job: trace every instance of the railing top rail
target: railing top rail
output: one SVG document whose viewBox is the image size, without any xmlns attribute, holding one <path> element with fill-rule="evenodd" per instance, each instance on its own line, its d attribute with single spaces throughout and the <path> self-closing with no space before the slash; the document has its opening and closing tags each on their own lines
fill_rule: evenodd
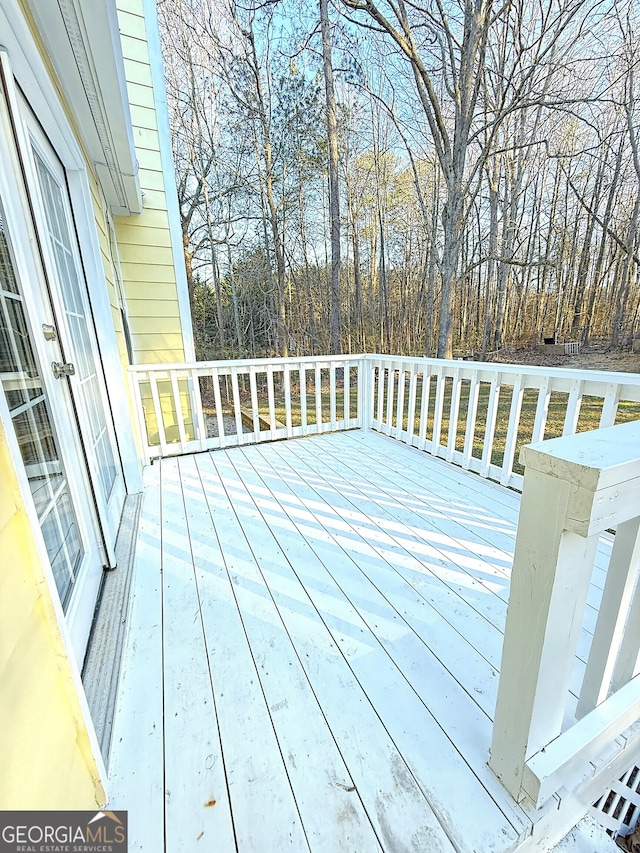
<svg viewBox="0 0 640 853">
<path fill-rule="evenodd" d="M 129 367 L 128 371 L 133 374 L 175 371 L 205 371 L 213 369 L 248 369 L 252 367 L 265 368 L 271 365 L 315 365 L 319 362 L 326 364 L 348 362 L 354 364 L 362 361 L 377 362 L 388 362 L 409 367 L 418 364 L 423 366 L 455 371 L 462 375 L 477 371 L 485 374 L 498 373 L 505 377 L 531 376 L 569 380 L 582 380 L 594 384 L 614 384 L 623 386 L 627 389 L 638 388 L 640 393 L 640 374 L 634 373 L 594 370 L 576 370 L 572 368 L 525 365 L 518 365 L 494 362 L 479 362 L 369 353 L 367 354 L 355 354 L 285 357 L 273 357 L 253 359 L 237 359 L 188 362 L 136 364 Z"/>
<path fill-rule="evenodd" d="M 521 460 L 525 466 L 592 491 L 640 477 L 640 421 L 632 421 L 600 429 L 551 439 L 521 447 Z"/>
<path fill-rule="evenodd" d="M 273 357 L 253 359 L 238 359 L 167 363 L 134 364 L 128 367 L 129 373 L 140 373 L 197 370 L 204 371 L 216 368 L 228 369 L 235 368 L 267 367 L 274 364 L 283 365 L 315 365 L 319 362 L 323 364 L 330 363 L 357 363 L 365 357 L 361 354 L 346 354 L 344 355 L 332 355 L 289 357 Z"/>
<path fill-rule="evenodd" d="M 470 371 L 481 371 L 485 373 L 499 373 L 503 375 L 529 375 L 545 377 L 555 377 L 567 379 L 585 379 L 595 382 L 611 383 L 623 385 L 640 387 L 640 374 L 627 372 L 594 370 L 577 370 L 573 368 L 553 367 L 495 362 L 482 362 L 453 359 L 441 359 L 422 357 L 413 357 L 382 354 L 367 354 L 362 357 L 366 360 L 379 361 L 388 361 L 393 363 L 410 365 L 418 363 L 422 364 L 426 367 L 431 365 L 443 368 L 457 369 L 461 372 Z"/>
</svg>

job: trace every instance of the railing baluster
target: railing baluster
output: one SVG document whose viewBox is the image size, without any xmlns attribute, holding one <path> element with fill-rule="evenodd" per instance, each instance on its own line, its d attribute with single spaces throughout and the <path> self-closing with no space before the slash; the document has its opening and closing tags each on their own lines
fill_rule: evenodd
<svg viewBox="0 0 640 853">
<path fill-rule="evenodd" d="M 458 422 L 460 401 L 461 387 L 460 371 L 458 367 L 455 367 L 453 373 L 450 407 L 450 411 L 446 458 L 448 461 L 452 461 L 455 453 L 456 445 Z"/>
<path fill-rule="evenodd" d="M 384 430 L 383 413 L 384 398 L 386 383 L 384 380 L 388 368 L 382 366 L 381 362 L 377 362 L 377 374 L 376 378 L 377 384 L 377 421 L 380 429 Z"/>
<path fill-rule="evenodd" d="M 465 440 L 463 454 L 463 466 L 466 470 L 470 468 L 473 455 L 475 432 L 479 397 L 480 385 L 478 377 L 478 372 L 474 371 L 470 382 L 468 406 L 465 433 Z"/>
<path fill-rule="evenodd" d="M 524 390 L 522 383 L 522 378 L 520 375 L 514 384 L 513 389 L 507 433 L 500 481 L 502 485 L 508 486 L 510 482 L 515 454 Z"/>
<path fill-rule="evenodd" d="M 206 441 L 208 437 L 207 429 L 205 424 L 199 377 L 198 373 L 195 369 L 191 369 L 191 399 L 193 400 L 194 416 L 194 428 L 197 432 L 196 438 L 199 440 L 199 449 L 203 451 L 206 447 Z"/>
<path fill-rule="evenodd" d="M 418 445 L 421 449 L 426 450 L 429 445 L 426 435 L 428 423 L 428 415 L 430 391 L 431 379 L 429 368 L 424 368 L 422 375 L 421 403 L 420 412 L 419 432 L 418 435 L 419 440 Z"/>
<path fill-rule="evenodd" d="M 163 414 L 159 394 L 156 375 L 150 372 L 149 377 L 153 404 L 161 450 L 161 454 L 164 456 L 168 455 L 168 447 L 166 437 Z"/>
<path fill-rule="evenodd" d="M 615 424 L 616 417 L 619 403 L 621 389 L 619 384 L 613 384 L 609 383 L 606 387 L 599 426 L 600 428 L 610 426 Z"/>
<path fill-rule="evenodd" d="M 183 453 L 186 451 L 186 446 L 187 442 L 182 407 L 178 383 L 177 374 L 175 370 L 170 370 L 170 378 L 172 393 L 180 443 L 180 448 Z"/>
<path fill-rule="evenodd" d="M 242 419 L 241 407 L 238 380 L 238 368 L 232 367 L 231 370 L 232 388 L 236 429 L 237 441 L 240 445 L 244 443 L 244 431 Z"/>
<path fill-rule="evenodd" d="M 152 448 L 150 442 L 150 431 L 147 420 L 147 416 L 143 405 L 140 384 L 145 376 L 150 382 L 150 378 L 147 373 L 136 372 L 136 373 L 131 372 L 130 377 L 135 409 L 138 425 L 139 434 L 144 456 L 143 460 L 145 465 L 150 464 L 152 456 Z"/>
<path fill-rule="evenodd" d="M 543 440 L 548 414 L 551 393 L 549 386 L 549 380 L 545 379 L 540 386 L 538 394 L 534 423 L 531 440 L 534 443 Z"/>
<path fill-rule="evenodd" d="M 434 375 L 436 376 L 436 388 L 434 408 L 434 414 L 431 452 L 435 455 L 440 455 L 440 443 L 443 414 L 446 383 L 446 378 L 442 368 L 437 368 Z"/>
<path fill-rule="evenodd" d="M 387 435 L 391 434 L 393 423 L 393 402 L 395 378 L 395 369 L 392 363 L 390 364 L 388 372 L 387 383 L 387 397 L 386 418 L 384 430 Z"/>
<path fill-rule="evenodd" d="M 344 425 L 347 429 L 350 425 L 350 373 L 351 365 L 346 361 L 343 370 L 343 403 Z"/>
<path fill-rule="evenodd" d="M 336 406 L 337 406 L 336 395 L 336 367 L 335 363 L 331 363 L 329 370 L 330 386 L 330 431 L 336 431 L 337 427 Z"/>
<path fill-rule="evenodd" d="M 582 381 L 576 380 L 572 384 L 567 404 L 567 408 L 563 428 L 563 435 L 571 435 L 575 434 L 579 417 L 582 398 Z"/>
<path fill-rule="evenodd" d="M 581 718 L 604 700 L 608 693 L 616 661 L 622 640 L 632 594 L 640 566 L 640 516 L 619 525 L 616 534 L 586 670 L 576 712 L 577 717 Z M 618 684 L 616 689 L 624 685 Z"/>
<path fill-rule="evenodd" d="M 214 397 L 218 430 L 219 446 L 222 447 L 225 445 L 225 428 L 222 404 L 220 388 L 220 376 L 218 368 L 212 368 L 212 377 Z"/>
<path fill-rule="evenodd" d="M 500 378 L 498 373 L 493 373 L 490 387 L 485 430 L 484 443 L 480 471 L 480 475 L 484 477 L 489 476 L 492 457 L 493 445 L 498 409 L 500 390 Z"/>
<path fill-rule="evenodd" d="M 315 367 L 315 398 L 316 420 L 316 429 L 317 433 L 322 432 L 323 423 L 322 400 L 322 381 L 321 368 L 318 362 Z"/>
<path fill-rule="evenodd" d="M 404 413 L 405 381 L 405 371 L 399 366 L 398 373 L 398 385 L 397 394 L 396 417 L 396 424 L 395 435 L 397 439 L 402 440 Z"/>
<path fill-rule="evenodd" d="M 267 380 L 268 402 L 269 413 L 270 437 L 275 433 L 276 427 L 275 399 L 274 386 L 274 368 L 273 364 L 269 364 L 267 368 Z"/>
<path fill-rule="evenodd" d="M 257 443 L 262 439 L 259 412 L 259 408 L 257 390 L 257 368 L 251 365 L 249 374 L 250 388 L 252 411 L 252 415 L 254 435 L 254 439 Z"/>
<path fill-rule="evenodd" d="M 285 420 L 287 433 L 287 437 L 291 438 L 293 433 L 292 420 L 291 386 L 290 371 L 291 367 L 289 364 L 284 364 L 284 382 L 285 404 Z"/>
<path fill-rule="evenodd" d="M 303 435 L 309 434 L 309 429 L 307 411 L 307 400 L 306 377 L 306 370 L 304 365 L 300 364 L 299 380 L 300 384 L 300 395 L 301 417 L 301 431 Z"/>
<path fill-rule="evenodd" d="M 409 384 L 409 395 L 407 421 L 407 429 L 406 440 L 408 444 L 412 445 L 415 433 L 415 419 L 416 405 L 417 383 L 417 374 L 415 361 L 410 367 Z"/>
</svg>

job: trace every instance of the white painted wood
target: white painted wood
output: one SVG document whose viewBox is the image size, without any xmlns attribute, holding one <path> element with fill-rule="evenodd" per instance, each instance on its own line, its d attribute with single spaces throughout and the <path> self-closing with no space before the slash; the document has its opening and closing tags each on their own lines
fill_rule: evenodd
<svg viewBox="0 0 640 853">
<path fill-rule="evenodd" d="M 376 409 L 376 420 L 378 424 L 378 428 L 381 429 L 383 421 L 384 401 L 384 396 L 386 369 L 378 362 L 376 378 L 377 386 Z"/>
<path fill-rule="evenodd" d="M 433 424 L 431 451 L 434 455 L 440 455 L 441 441 L 442 420 L 444 404 L 444 397 L 446 377 L 441 368 L 435 371 L 436 383 Z"/>
<path fill-rule="evenodd" d="M 337 427 L 336 404 L 336 369 L 335 364 L 331 364 L 329 370 L 329 381 L 330 403 L 330 424 L 329 426 L 331 432 L 336 431 Z"/>
<path fill-rule="evenodd" d="M 500 375 L 495 372 L 491 376 L 491 380 L 486 418 L 484 439 L 482 457 L 479 475 L 485 477 L 489 476 L 490 470 L 493 445 L 498 408 L 498 404 L 500 392 Z"/>
<path fill-rule="evenodd" d="M 543 440 L 547 420 L 551 394 L 550 389 L 550 382 L 546 377 L 539 387 L 537 403 L 531 442 L 538 442 Z"/>
<path fill-rule="evenodd" d="M 276 428 L 275 401 L 274 384 L 274 380 L 275 366 L 271 364 L 267 366 L 267 381 L 268 403 L 269 414 L 270 434 L 272 438 Z"/>
<path fill-rule="evenodd" d="M 132 397 L 135 413 L 139 441 L 143 456 L 142 461 L 144 465 L 148 465 L 155 454 L 149 443 L 148 422 L 142 400 L 140 385 L 141 381 L 146 381 L 147 378 L 145 374 L 139 373 L 135 375 L 129 373 L 129 379 L 132 392 Z"/>
<path fill-rule="evenodd" d="M 379 796 L 380 789 L 391 792 L 402 761 L 379 722 L 364 701 L 356 712 L 344 703 L 344 691 L 349 680 L 353 691 L 361 691 L 343 660 L 339 645 L 322 623 L 327 620 L 326 605 L 321 614 L 314 616 L 314 600 L 308 598 L 308 586 L 301 586 L 298 572 L 313 562 L 313 556 L 305 542 L 285 523 L 280 529 L 277 543 L 270 533 L 268 518 L 280 505 L 271 499 L 260 478 L 252 477 L 252 469 L 235 456 L 215 461 L 221 480 L 243 505 L 240 533 L 250 542 L 256 563 L 256 583 L 269 583 L 271 597 L 289 638 L 267 643 L 268 637 L 254 636 L 257 648 L 272 647 L 279 650 L 260 674 L 265 690 L 274 689 L 273 700 L 287 696 L 287 703 L 277 702 L 278 717 L 273 720 L 285 755 L 303 757 L 303 762 L 293 762 L 289 770 L 305 826 L 314 817 L 316 842 L 325 843 L 330 850 L 344 850 L 355 826 L 346 822 L 351 810 L 352 820 L 364 806 L 379 839 L 386 838 L 385 824 L 396 827 L 395 832 L 429 840 L 435 850 L 452 850 L 415 782 L 408 783 L 402 795 L 390 794 L 383 804 Z M 300 680 L 308 679 L 303 695 L 298 696 L 291 682 L 291 667 L 285 658 L 280 664 L 282 642 L 293 646 Z M 347 766 L 332 766 L 336 749 L 328 731 L 324 734 L 323 717 L 337 739 Z M 264 606 L 259 600 L 256 627 L 263 631 L 275 621 L 260 614 Z M 353 840 L 354 849 L 368 849 L 374 845 L 371 829 L 358 842 Z M 322 718 L 317 706 L 304 697 L 312 692 L 322 703 Z M 318 800 L 326 804 L 326 810 L 317 810 Z M 292 599 L 299 603 L 297 607 L 290 606 Z M 279 542 L 286 546 L 286 558 Z M 237 472 L 229 465 L 234 460 Z"/>
<path fill-rule="evenodd" d="M 302 434 L 306 434 L 309 432 L 309 428 L 307 410 L 307 404 L 306 369 L 304 365 L 300 363 L 300 394 L 301 416 L 301 424 Z"/>
<path fill-rule="evenodd" d="M 220 375 L 217 368 L 213 368 L 211 372 L 213 386 L 216 415 L 218 431 L 218 446 L 222 447 L 226 445 L 225 427 L 223 415 L 222 402 L 220 388 Z"/>
<path fill-rule="evenodd" d="M 616 662 L 614 668 L 611 681 L 612 690 L 616 690 L 640 673 L 640 582 L 636 587 L 631 604 L 629 608 L 628 617 Z"/>
<path fill-rule="evenodd" d="M 185 430 L 184 419 L 177 378 L 176 371 L 170 371 L 170 377 L 172 392 L 174 407 L 176 414 L 176 422 L 177 422 L 181 451 L 184 453 L 186 449 L 187 442 Z"/>
<path fill-rule="evenodd" d="M 565 520 L 570 498 L 570 485 L 531 469 L 525 478 L 512 575 L 491 754 L 490 765 L 515 798 L 520 799 L 525 759 L 547 746 L 561 731 L 572 666 L 588 591 L 597 541 L 596 536 L 585 539 L 565 529 Z M 545 514 L 538 510 L 545 506 Z"/>
<path fill-rule="evenodd" d="M 412 833 L 420 850 L 456 850 L 462 853 L 513 853 L 535 836 L 537 852 L 548 849 L 540 836 L 557 831 L 583 808 L 577 798 L 563 797 L 560 807 L 537 814 L 517 806 L 486 766 L 505 608 L 504 593 L 519 497 L 396 441 L 366 430 L 311 438 L 307 441 L 254 445 L 161 463 L 181 468 L 178 479 L 165 467 L 167 563 L 187 588 L 170 590 L 186 629 L 170 628 L 184 648 L 174 649 L 174 687 L 201 651 L 215 706 L 238 849 L 267 850 L 273 833 L 282 841 L 289 807 L 281 808 L 281 797 L 292 805 L 302 833 L 290 849 L 369 851 L 411 849 Z M 184 816 L 177 807 L 169 821 L 186 832 L 201 819 L 185 800 L 192 784 L 197 791 L 198 775 L 186 773 Z M 183 768 L 215 727 L 206 728 L 175 760 Z M 184 712 L 205 723 L 209 712 L 197 701 Z M 482 615 L 491 599 L 498 626 Z M 247 781 L 269 778 L 263 789 Z"/>
<path fill-rule="evenodd" d="M 234 369 L 231 373 L 233 405 L 234 409 L 234 417 L 236 430 L 237 440 L 239 444 L 244 444 L 244 433 L 241 410 L 241 406 L 239 390 L 238 375 L 238 371 Z"/>
<path fill-rule="evenodd" d="M 184 488 L 185 509 L 200 598 L 199 606 L 189 614 L 189 621 L 202 621 L 208 646 L 200 664 L 211 676 L 228 790 L 238 851 L 309 850 L 308 846 L 258 676 L 258 664 L 251 649 L 236 598 L 247 568 L 242 555 L 234 549 L 239 542 L 228 543 L 227 551 L 222 550 L 221 537 L 234 533 L 233 527 L 227 528 L 235 517 L 221 483 L 205 456 L 186 458 L 180 462 Z M 201 719 L 200 737 L 211 736 L 210 729 Z M 218 841 L 213 837 L 209 842 L 215 850 Z M 194 843 L 190 849 L 198 849 Z"/>
<path fill-rule="evenodd" d="M 460 377 L 459 369 L 456 368 L 453 374 L 450 407 L 448 435 L 446 457 L 447 461 L 451 461 L 456 450 L 456 446 L 460 400 L 462 381 Z"/>
<path fill-rule="evenodd" d="M 358 399 L 358 419 L 352 425 L 345 392 L 345 420 L 331 410 L 330 417 L 323 423 L 320 398 L 322 370 L 329 370 L 330 394 L 330 409 L 335 399 L 330 387 L 337 368 L 342 367 L 347 375 L 352 365 L 370 377 L 369 393 L 372 401 L 378 391 L 377 415 L 372 422 L 374 428 L 420 447 L 435 455 L 444 455 L 448 460 L 516 489 L 522 489 L 522 477 L 512 471 L 519 423 L 519 393 L 511 409 L 507 451 L 502 466 L 493 465 L 491 458 L 501 384 L 519 387 L 522 393 L 530 388 L 538 392 L 538 400 L 532 438 L 535 443 L 543 437 L 552 391 L 567 396 L 563 433 L 570 434 L 576 429 L 582 395 L 603 398 L 601 425 L 614 422 L 619 399 L 640 401 L 640 379 L 629 374 L 619 374 L 501 365 L 499 374 L 488 365 L 468 362 L 366 355 L 347 358 L 339 356 L 310 357 L 299 359 L 257 359 L 194 363 L 182 365 L 148 365 L 129 368 L 135 384 L 153 376 L 158 380 L 168 376 L 167 370 L 175 370 L 179 381 L 189 370 L 192 375 L 215 375 L 228 378 L 230 374 L 257 370 L 267 375 L 299 368 L 303 377 L 306 370 L 312 370 L 315 376 L 316 425 L 285 431 L 285 436 L 334 431 L 361 423 L 361 412 L 372 403 Z M 450 429 L 444 446 L 440 444 L 444 390 L 448 381 L 452 382 L 452 415 L 459 402 L 456 392 L 463 382 L 470 382 L 470 398 L 463 452 L 455 449 L 456 436 L 451 431 L 451 424 L 457 425 L 455 418 L 450 418 Z M 423 377 L 420 411 L 420 427 L 417 437 L 398 429 L 400 405 L 407 398 L 403 381 L 412 372 Z M 481 462 L 477 462 L 472 453 L 480 381 L 490 383 L 490 395 Z M 280 436 L 276 425 L 270 421 L 271 429 L 264 431 L 254 430 L 255 435 L 250 437 L 242 432 L 207 441 L 207 446 L 229 446 L 249 441 L 272 440 Z M 424 381 L 432 374 L 435 378 L 434 430 L 430 439 L 426 435 L 430 383 Z M 182 449 L 173 444 L 162 446 L 158 438 L 158 445 L 145 449 L 148 457 L 194 450 L 190 442 Z M 393 395 L 397 373 L 398 377 L 398 397 L 394 406 Z M 285 424 L 290 414 L 290 403 L 286 403 Z M 358 381 L 358 398 L 365 386 Z M 144 419 L 140 403 L 138 418 Z M 409 388 L 409 406 L 413 394 Z"/>
<path fill-rule="evenodd" d="M 165 842 L 168 850 L 186 852 L 193 849 L 199 841 L 232 850 L 235 845 L 225 766 L 211 681 L 207 665 L 208 645 L 201 616 L 203 601 L 196 574 L 185 510 L 180 468 L 191 469 L 191 461 L 171 459 L 161 462 L 162 614 L 165 769 L 164 774 L 165 804 Z"/>
<path fill-rule="evenodd" d="M 206 441 L 208 437 L 204 417 L 199 378 L 196 370 L 190 370 L 190 397 L 192 401 L 192 416 L 194 423 L 194 428 L 196 431 L 196 437 L 199 442 L 199 449 L 204 450 L 206 445 Z"/>
<path fill-rule="evenodd" d="M 432 796 L 440 797 L 445 790 L 451 789 L 467 803 L 465 817 L 460 817 L 461 824 L 449 828 L 456 839 L 464 837 L 466 831 L 477 825 L 481 813 L 485 822 L 484 833 L 492 832 L 485 793 L 477 788 L 467 796 L 460 787 L 476 784 L 455 770 L 459 760 L 439 726 L 420 707 L 384 656 L 357 632 L 345 634 L 346 625 L 358 625 L 355 613 L 348 614 L 349 607 L 356 607 L 363 622 L 362 630 L 366 633 L 375 629 L 376 645 L 381 641 L 392 659 L 415 683 L 420 680 L 431 701 L 444 702 L 441 719 L 462 739 L 472 731 L 471 718 L 481 719 L 467 694 L 457 693 L 451 683 L 442 681 L 442 666 L 430 653 L 412 633 L 400 630 L 399 616 L 381 621 L 380 615 L 390 604 L 375 588 L 386 572 L 379 570 L 373 587 L 365 576 L 382 564 L 379 558 L 363 563 L 362 543 L 349 550 L 347 540 L 339 532 L 341 525 L 334 508 L 341 496 L 333 490 L 329 498 L 302 482 L 315 479 L 312 471 L 305 475 L 298 462 L 287 472 L 288 450 L 279 447 L 264 448 L 263 459 L 273 461 L 271 470 L 258 469 L 263 482 L 280 496 L 276 504 L 267 492 L 263 498 L 258 482 L 248 481 L 247 487 L 267 522 L 275 512 L 281 519 L 281 511 L 276 505 L 289 506 L 291 522 L 304 535 L 312 550 L 305 549 L 298 554 L 288 536 L 286 552 L 334 637 L 369 696 L 376 695 L 375 708 L 386 710 L 383 718 L 396 743 L 406 740 L 408 748 L 403 754 L 409 755 L 418 779 L 431 780 Z M 491 784 L 485 765 L 486 753 L 479 749 L 477 738 L 469 738 L 475 742 L 474 768 Z M 339 604 L 337 589 L 329 595 L 331 577 L 349 601 Z M 464 710 L 467 703 L 471 716 L 456 720 L 453 708 Z M 361 744 L 368 742 L 363 724 L 358 739 Z M 416 713 L 421 720 L 407 730 L 408 722 Z M 286 498 L 282 489 L 292 490 L 297 500 Z M 394 679 L 394 686 L 386 685 L 382 672 Z M 399 705 L 404 711 L 399 719 L 392 711 Z M 298 444 L 296 452 L 314 453 Z M 414 637 L 415 651 L 410 654 L 410 637 Z M 321 530 L 317 526 L 317 518 L 325 519 Z M 517 820 L 519 815 L 510 808 L 512 819 Z M 416 669 L 415 660 L 421 660 L 421 670 Z M 254 540 L 262 542 L 263 537 L 256 535 Z M 316 562 L 314 552 L 324 565 Z M 281 477 L 286 470 L 285 486 Z M 490 730 L 485 726 L 487 740 Z M 496 795 L 501 790 L 494 785 Z M 485 806 L 475 800 L 480 797 Z M 393 580 L 394 572 L 387 569 Z M 243 479 L 249 475 L 243 470 Z"/>
<path fill-rule="evenodd" d="M 158 432 L 160 447 L 162 454 L 166 455 L 168 451 L 162 408 L 161 406 L 156 376 L 150 373 L 149 376 L 154 413 Z"/>
<path fill-rule="evenodd" d="M 633 679 L 554 740 L 541 751 L 527 760 L 523 785 L 529 795 L 536 804 L 543 802 L 556 791 L 564 787 L 572 787 L 592 757 L 598 755 L 632 724 L 637 722 L 640 717 L 640 679 Z"/>
<path fill-rule="evenodd" d="M 291 438 L 293 434 L 292 417 L 291 386 L 291 366 L 287 363 L 284 368 L 283 375 L 285 399 L 285 420 L 287 431 L 287 437 Z"/>
<path fill-rule="evenodd" d="M 599 426 L 601 428 L 614 425 L 615 423 L 620 396 L 621 388 L 619 384 L 615 383 L 608 383 L 605 390 L 603 404 Z"/>
<path fill-rule="evenodd" d="M 350 402 L 351 390 L 351 368 L 348 364 L 344 366 L 343 381 L 343 415 L 344 427 L 348 426 L 351 420 Z"/>
<path fill-rule="evenodd" d="M 502 485 L 508 485 L 514 461 L 517 437 L 523 398 L 524 390 L 521 377 L 518 377 L 512 388 L 512 396 L 508 426 L 500 481 Z"/>
<path fill-rule="evenodd" d="M 405 399 L 405 372 L 402 370 L 398 370 L 398 388 L 397 393 L 396 416 L 395 437 L 400 440 L 403 440 L 404 401 Z"/>
<path fill-rule="evenodd" d="M 465 469 L 469 469 L 470 467 L 473 454 L 477 413 L 480 387 L 477 372 L 475 372 L 470 380 L 468 405 L 462 465 Z"/>
<path fill-rule="evenodd" d="M 618 526 L 594 636 L 577 710 L 578 719 L 603 702 L 608 694 L 615 665 L 622 641 L 632 595 L 637 580 L 640 567 L 640 516 Z"/>
<path fill-rule="evenodd" d="M 393 404 L 395 381 L 395 370 L 392 362 L 387 369 L 386 407 L 386 413 L 383 431 L 386 435 L 390 435 L 393 427 Z"/>
<path fill-rule="evenodd" d="M 563 436 L 575 434 L 579 417 L 582 398 L 582 382 L 576 379 L 572 384 L 568 399 L 565 417 L 563 427 Z"/>
<path fill-rule="evenodd" d="M 314 372 L 315 410 L 316 423 L 315 432 L 320 434 L 322 431 L 323 416 L 322 409 L 322 378 L 321 367 L 319 363 L 316 363 Z"/>
<path fill-rule="evenodd" d="M 144 495 L 136 546 L 127 634 L 121 668 L 109 763 L 109 809 L 128 809 L 129 848 L 135 851 L 164 851 L 164 730 L 162 628 L 160 476 L 160 466 L 155 464 L 144 470 Z"/>
<path fill-rule="evenodd" d="M 428 445 L 426 436 L 428 421 L 429 398 L 430 392 L 430 384 L 431 377 L 425 371 L 422 375 L 419 432 L 418 436 L 419 440 L 418 445 L 421 449 L 426 450 Z"/>
<path fill-rule="evenodd" d="M 250 390 L 252 409 L 253 432 L 258 441 L 263 440 L 263 435 L 260 428 L 260 423 L 257 390 L 257 380 L 256 376 L 257 370 L 255 366 L 251 366 L 249 374 Z"/>
<path fill-rule="evenodd" d="M 413 444 L 415 435 L 416 400 L 417 388 L 417 373 L 415 363 L 410 368 L 409 377 L 408 406 L 408 416 L 406 438 L 407 444 Z"/>
</svg>

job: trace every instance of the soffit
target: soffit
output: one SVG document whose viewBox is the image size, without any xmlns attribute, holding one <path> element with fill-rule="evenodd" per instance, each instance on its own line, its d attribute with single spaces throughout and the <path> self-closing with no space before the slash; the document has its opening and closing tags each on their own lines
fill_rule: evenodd
<svg viewBox="0 0 640 853">
<path fill-rule="evenodd" d="M 142 204 L 122 55 L 116 10 L 114 0 L 27 0 L 32 15 L 73 115 L 84 146 L 94 165 L 112 212 L 117 216 L 141 212 Z"/>
</svg>

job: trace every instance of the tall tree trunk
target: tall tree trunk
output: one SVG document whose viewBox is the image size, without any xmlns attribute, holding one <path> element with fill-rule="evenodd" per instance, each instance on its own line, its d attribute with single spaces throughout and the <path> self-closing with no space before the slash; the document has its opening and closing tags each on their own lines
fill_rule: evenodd
<svg viewBox="0 0 640 853">
<path fill-rule="evenodd" d="M 331 33 L 328 12 L 328 0 L 319 0 L 322 43 L 323 67 L 326 95 L 326 113 L 329 160 L 329 193 L 331 248 L 330 330 L 330 353 L 335 354 L 341 353 L 340 330 L 340 271 L 341 267 L 339 178 L 338 173 L 338 147 L 337 114 L 333 74 Z"/>
</svg>

